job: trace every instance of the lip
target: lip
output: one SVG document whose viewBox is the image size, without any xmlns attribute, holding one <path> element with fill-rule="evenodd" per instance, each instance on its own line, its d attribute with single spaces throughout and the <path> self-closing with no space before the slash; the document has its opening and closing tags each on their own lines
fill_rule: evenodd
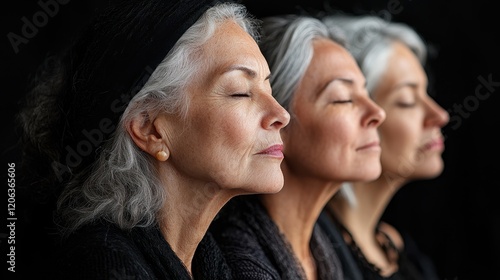
<svg viewBox="0 0 500 280">
<path fill-rule="evenodd" d="M 374 142 L 369 142 L 369 143 L 362 146 L 358 148 L 357 147 L 357 151 L 365 150 L 369 150 L 380 151 L 381 149 L 379 142 L 380 141 L 372 141 Z"/>
<path fill-rule="evenodd" d="M 437 139 L 432 139 L 432 140 L 424 144 L 423 149 L 427 151 L 430 150 L 443 150 L 444 148 L 444 142 L 442 138 L 435 138 Z"/>
<path fill-rule="evenodd" d="M 283 152 L 283 144 L 275 144 L 257 153 L 259 155 L 266 155 L 278 158 L 283 158 L 284 156 L 282 150 Z"/>
</svg>

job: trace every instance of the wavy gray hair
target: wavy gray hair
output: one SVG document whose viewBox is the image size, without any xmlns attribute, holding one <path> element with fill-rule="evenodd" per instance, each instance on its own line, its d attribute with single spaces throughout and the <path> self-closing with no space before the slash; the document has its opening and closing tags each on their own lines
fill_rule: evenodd
<svg viewBox="0 0 500 280">
<path fill-rule="evenodd" d="M 134 97 L 125 110 L 115 133 L 110 141 L 105 145 L 93 167 L 89 177 L 80 184 L 78 180 L 73 180 L 63 191 L 58 201 L 58 209 L 65 224 L 66 232 L 70 232 L 89 222 L 99 219 L 105 219 L 124 229 L 140 226 L 148 226 L 155 223 L 160 209 L 167 199 L 153 163 L 153 159 L 134 144 L 126 129 L 127 124 L 134 118 L 153 118 L 161 112 L 178 113 L 184 117 L 190 102 L 186 99 L 185 89 L 189 82 L 196 77 L 206 61 L 199 49 L 213 34 L 217 27 L 226 20 L 233 20 L 257 41 L 259 21 L 249 15 L 243 5 L 232 3 L 223 3 L 208 9 L 198 21 L 187 30 L 153 73 L 143 88 Z"/>
</svg>

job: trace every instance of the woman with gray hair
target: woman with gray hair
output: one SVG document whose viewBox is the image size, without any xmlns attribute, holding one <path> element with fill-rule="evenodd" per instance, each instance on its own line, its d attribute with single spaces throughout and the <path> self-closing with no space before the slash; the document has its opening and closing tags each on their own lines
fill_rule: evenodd
<svg viewBox="0 0 500 280">
<path fill-rule="evenodd" d="M 281 131 L 285 156 L 282 166 L 285 184 L 279 193 L 237 197 L 225 206 L 211 228 L 226 257 L 235 279 L 343 279 L 343 273 L 332 245 L 323 231 L 316 222 L 324 206 L 345 181 L 372 180 L 380 175 L 380 149 L 378 142 L 377 128 L 385 119 L 384 111 L 370 99 L 364 86 L 365 80 L 354 59 L 342 45 L 341 34 L 333 33 L 319 20 L 313 17 L 294 15 L 263 18 L 263 29 L 260 47 L 270 66 L 272 74 L 271 81 L 273 94 L 281 105 L 287 109 L 291 116 L 290 124 Z"/>
<path fill-rule="evenodd" d="M 61 183 L 57 217 L 63 233 L 52 279 L 231 279 L 223 256 L 206 230 L 221 207 L 234 196 L 253 193 L 276 193 L 284 186 L 280 164 L 283 158 L 280 131 L 289 121 L 289 115 L 273 98 L 269 81 L 269 68 L 257 44 L 257 23 L 240 4 L 208 0 L 202 1 L 126 0 L 109 7 L 98 17 L 62 60 L 56 73 L 48 79 L 40 80 L 28 98 L 27 106 L 20 115 L 25 133 L 26 147 L 41 148 L 37 151 L 51 161 L 53 182 Z"/>
<path fill-rule="evenodd" d="M 407 183 L 419 179 L 429 179 L 437 176 L 443 171 L 443 162 L 441 155 L 444 149 L 444 141 L 441 129 L 449 121 L 448 113 L 435 102 L 427 93 L 428 79 L 423 67 L 426 60 L 427 52 L 425 41 L 409 26 L 402 23 L 393 23 L 374 16 L 352 16 L 345 14 L 325 16 L 322 21 L 333 30 L 341 30 L 347 34 L 347 47 L 357 61 L 367 80 L 367 88 L 372 99 L 386 111 L 386 120 L 378 129 L 381 141 L 382 152 L 381 157 L 382 172 L 379 178 L 370 182 L 347 182 L 328 204 L 326 208 L 327 215 L 322 216 L 320 222 L 326 230 L 332 230 L 331 237 L 337 242 L 345 241 L 351 252 L 343 253 L 340 257 L 345 267 L 349 267 L 350 279 L 438 279 L 435 269 L 430 259 L 419 251 L 414 240 L 409 236 L 403 235 L 392 226 L 380 220 L 386 207 L 396 192 Z M 335 234 L 338 229 L 342 234 L 343 238 Z"/>
</svg>

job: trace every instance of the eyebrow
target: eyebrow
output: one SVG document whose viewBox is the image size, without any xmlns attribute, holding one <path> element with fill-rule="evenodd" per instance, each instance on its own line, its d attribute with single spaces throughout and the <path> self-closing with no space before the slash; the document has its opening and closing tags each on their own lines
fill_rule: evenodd
<svg viewBox="0 0 500 280">
<path fill-rule="evenodd" d="M 398 84 L 392 88 L 392 91 L 396 90 L 401 88 L 408 87 L 415 89 L 418 87 L 418 84 L 414 82 L 404 82 L 399 84 Z"/>
<path fill-rule="evenodd" d="M 352 79 L 336 77 L 337 78 L 334 78 L 327 83 L 326 84 L 326 85 L 322 87 L 318 93 L 318 95 L 324 92 L 325 89 L 331 84 L 336 81 L 339 81 L 343 83 L 343 84 L 347 84 L 351 86 L 355 83 L 354 82 Z M 366 80 L 365 81 L 363 84 L 363 88 L 366 88 L 367 83 Z"/>
<path fill-rule="evenodd" d="M 240 71 L 244 72 L 249 76 L 254 79 L 257 75 L 256 71 L 253 70 L 245 66 L 241 65 L 234 65 L 229 67 L 223 72 L 225 73 L 233 71 Z M 268 74 L 264 80 L 269 80 L 271 75 L 272 74 Z"/>
</svg>

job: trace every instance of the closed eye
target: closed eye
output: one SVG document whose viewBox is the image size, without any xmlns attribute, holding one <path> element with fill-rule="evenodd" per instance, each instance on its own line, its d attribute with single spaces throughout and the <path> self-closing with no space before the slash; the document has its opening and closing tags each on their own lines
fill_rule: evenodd
<svg viewBox="0 0 500 280">
<path fill-rule="evenodd" d="M 237 94 L 232 94 L 231 97 L 250 97 L 250 94 L 246 93 L 235 93 Z"/>
<path fill-rule="evenodd" d="M 398 102 L 397 105 L 398 107 L 403 108 L 411 108 L 416 106 L 416 103 L 412 103 Z"/>
<path fill-rule="evenodd" d="M 352 100 L 336 100 L 338 101 L 334 101 L 331 103 L 338 104 L 351 103 L 354 101 Z"/>
</svg>

